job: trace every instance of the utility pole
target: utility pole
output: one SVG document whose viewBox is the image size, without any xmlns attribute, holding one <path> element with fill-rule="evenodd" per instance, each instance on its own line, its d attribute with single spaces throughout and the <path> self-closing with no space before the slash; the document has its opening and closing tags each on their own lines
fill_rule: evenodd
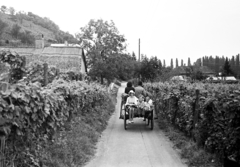
<svg viewBox="0 0 240 167">
<path fill-rule="evenodd" d="M 139 63 L 140 61 L 140 37 L 139 39 Z M 138 82 L 139 81 L 141 81 L 141 74 L 139 74 Z"/>
<path fill-rule="evenodd" d="M 139 63 L 140 61 L 140 37 L 139 39 Z"/>
</svg>

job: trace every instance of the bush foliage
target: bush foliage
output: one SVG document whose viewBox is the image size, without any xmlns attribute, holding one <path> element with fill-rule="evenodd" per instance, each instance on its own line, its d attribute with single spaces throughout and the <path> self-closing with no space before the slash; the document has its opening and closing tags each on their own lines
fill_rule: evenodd
<svg viewBox="0 0 240 167">
<path fill-rule="evenodd" d="M 178 128 L 196 141 L 198 145 L 203 147 L 208 151 L 216 153 L 221 157 L 223 154 L 234 157 L 238 162 L 240 159 L 240 96 L 240 90 L 239 85 L 208 84 L 198 83 L 191 84 L 185 83 L 181 85 L 173 83 L 155 83 L 153 84 L 146 84 L 147 89 L 154 94 L 161 107 L 161 115 L 166 118 Z M 199 97 L 196 96 L 196 89 L 199 90 Z"/>
<path fill-rule="evenodd" d="M 33 63 L 28 70 L 24 68 L 24 58 L 16 54 L 9 51 L 2 51 L 0 55 L 0 61 L 10 64 L 11 68 L 10 76 L 14 79 L 9 89 L 4 92 L 0 91 L 0 137 L 5 139 L 5 153 L 0 155 L 4 160 L 7 166 L 32 167 L 36 167 L 44 165 L 49 166 L 78 166 L 83 164 L 93 152 L 93 145 L 97 140 L 99 133 L 103 130 L 110 115 L 114 109 L 112 95 L 108 92 L 107 88 L 94 83 L 88 83 L 78 80 L 81 76 L 72 72 L 56 75 L 58 70 L 55 68 L 48 68 L 48 84 L 43 86 L 43 63 Z M 11 71 L 20 69 L 18 75 Z"/>
</svg>

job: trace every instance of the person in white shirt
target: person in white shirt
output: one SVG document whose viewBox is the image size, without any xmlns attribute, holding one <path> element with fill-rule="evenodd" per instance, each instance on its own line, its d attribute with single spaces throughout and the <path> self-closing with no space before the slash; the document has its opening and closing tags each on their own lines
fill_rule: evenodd
<svg viewBox="0 0 240 167">
<path fill-rule="evenodd" d="M 128 123 L 134 123 L 133 119 L 135 110 L 136 106 L 137 108 L 138 101 L 137 97 L 133 96 L 135 95 L 135 92 L 132 90 L 130 90 L 129 93 L 129 97 L 127 99 L 126 103 L 126 107 L 129 107 L 129 119 Z"/>
<path fill-rule="evenodd" d="M 153 110 L 154 106 L 153 108 L 153 102 L 148 95 L 147 97 L 146 95 L 146 100 L 144 109 L 145 111 L 144 120 L 142 121 L 146 121 L 146 118 L 149 112 L 149 111 Z"/>
</svg>

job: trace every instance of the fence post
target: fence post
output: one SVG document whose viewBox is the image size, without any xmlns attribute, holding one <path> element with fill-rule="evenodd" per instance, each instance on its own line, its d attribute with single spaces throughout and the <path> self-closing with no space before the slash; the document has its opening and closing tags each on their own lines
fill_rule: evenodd
<svg viewBox="0 0 240 167">
<path fill-rule="evenodd" d="M 5 167 L 5 136 L 1 136 L 3 137 L 0 137 L 1 145 L 0 151 L 1 151 L 0 163 L 0 167 Z"/>
<path fill-rule="evenodd" d="M 44 85 L 45 87 L 48 83 L 48 64 L 46 63 L 42 64 L 44 65 Z"/>
<path fill-rule="evenodd" d="M 199 100 L 199 89 L 196 89 L 196 97 L 193 108 L 193 129 L 195 129 L 196 124 L 198 121 L 199 112 L 198 108 Z"/>
<path fill-rule="evenodd" d="M 58 69 L 56 69 L 56 75 L 58 78 L 60 74 L 60 70 Z"/>
<path fill-rule="evenodd" d="M 177 97 L 173 97 L 175 98 L 173 99 L 175 104 L 174 105 L 174 111 L 172 121 L 172 123 L 175 127 L 175 121 L 177 116 L 178 108 L 178 98 Z"/>
<path fill-rule="evenodd" d="M 24 69 L 26 66 L 26 58 L 27 57 L 23 56 L 23 64 L 22 62 Z"/>
</svg>

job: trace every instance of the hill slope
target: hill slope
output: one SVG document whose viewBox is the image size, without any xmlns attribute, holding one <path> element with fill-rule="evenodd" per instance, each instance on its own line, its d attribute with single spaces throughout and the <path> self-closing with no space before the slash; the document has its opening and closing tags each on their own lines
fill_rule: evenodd
<svg viewBox="0 0 240 167">
<path fill-rule="evenodd" d="M 0 27 L 1 29 L 1 24 L 2 22 L 6 24 L 5 28 L 1 30 L 2 34 L 0 31 L 0 36 L 1 41 L 4 41 L 9 40 L 7 41 L 16 40 L 21 40 L 23 44 L 24 43 L 21 35 L 17 35 L 19 36 L 13 34 L 13 28 L 19 27 L 19 32 L 23 34 L 27 34 L 29 37 L 29 34 L 35 38 L 35 39 L 39 38 L 43 35 L 46 40 L 52 42 L 58 43 L 62 43 L 65 41 L 67 41 L 71 43 L 78 43 L 77 39 L 72 35 L 67 32 L 61 31 L 59 28 L 59 26 L 49 19 L 45 17 L 43 18 L 30 12 L 27 13 L 19 12 L 13 15 L 14 14 L 8 14 L 1 12 L 0 13 Z"/>
</svg>

